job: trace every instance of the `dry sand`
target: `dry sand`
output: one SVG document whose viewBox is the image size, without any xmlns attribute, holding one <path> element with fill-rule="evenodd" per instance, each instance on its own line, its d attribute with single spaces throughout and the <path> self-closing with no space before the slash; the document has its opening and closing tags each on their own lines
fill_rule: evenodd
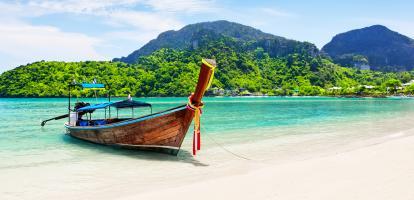
<svg viewBox="0 0 414 200">
<path fill-rule="evenodd" d="M 286 200 L 295 199 L 336 200 L 340 199 L 353 200 L 362 199 L 385 200 L 405 200 L 414 199 L 414 136 L 391 139 L 386 142 L 372 145 L 357 149 L 336 154 L 280 164 L 265 164 L 255 169 L 250 169 L 243 173 L 217 178 L 190 182 L 183 185 L 120 198 L 121 199 L 281 199 Z"/>
</svg>

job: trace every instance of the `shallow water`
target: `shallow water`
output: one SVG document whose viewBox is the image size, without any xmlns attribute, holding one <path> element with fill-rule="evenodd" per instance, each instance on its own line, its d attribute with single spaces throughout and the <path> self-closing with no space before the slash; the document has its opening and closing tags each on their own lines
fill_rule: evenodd
<svg viewBox="0 0 414 200">
<path fill-rule="evenodd" d="M 359 99 L 314 97 L 255 97 L 247 98 L 235 97 L 233 98 L 205 98 L 205 106 L 202 117 L 202 150 L 197 157 L 191 157 L 191 134 L 188 134 L 178 157 L 154 153 L 118 149 L 96 145 L 74 139 L 64 134 L 63 124 L 65 120 L 47 122 L 46 127 L 39 127 L 42 120 L 66 113 L 67 101 L 59 98 L 37 99 L 26 98 L 16 99 L 0 99 L 0 178 L 10 183 L 0 188 L 0 197 L 15 198 L 26 197 L 35 193 L 42 197 L 58 196 L 63 192 L 70 193 L 76 196 L 82 194 L 80 187 L 94 189 L 111 185 L 121 190 L 126 186 L 125 179 L 139 187 L 137 190 L 143 190 L 153 183 L 160 187 L 176 182 L 195 179 L 195 177 L 217 172 L 217 168 L 224 168 L 221 173 L 232 173 L 231 166 L 241 162 L 248 168 L 252 162 L 265 163 L 276 158 L 280 161 L 296 158 L 305 159 L 304 155 L 315 155 L 315 151 L 322 154 L 340 149 L 345 150 L 394 138 L 413 134 L 412 121 L 414 114 L 414 99 L 381 99 L 363 98 Z M 186 98 L 134 98 L 153 104 L 154 112 L 186 103 Z M 150 113 L 147 108 L 135 109 L 135 115 Z M 120 115 L 129 115 L 131 110 L 124 110 Z M 93 103 L 103 101 L 102 99 L 88 99 Z M 19 182 L 16 177 L 25 180 Z M 55 182 L 64 183 L 56 186 Z M 371 141 L 366 144 L 361 141 Z"/>
<path fill-rule="evenodd" d="M 295 133 L 307 134 L 307 131 L 300 131 L 307 126 L 313 126 L 316 132 L 322 133 L 326 127 L 344 123 L 355 124 L 363 122 L 367 123 L 395 118 L 414 112 L 414 100 L 408 99 L 401 100 L 397 99 L 356 99 L 313 97 L 294 98 L 290 97 L 279 97 L 253 98 L 205 98 L 206 107 L 202 116 L 202 134 L 206 134 L 220 138 L 222 143 L 227 143 L 262 140 L 271 137 Z M 73 139 L 65 135 L 63 125 L 66 119 L 48 122 L 45 127 L 38 126 L 41 121 L 58 115 L 65 114 L 67 106 L 67 99 L 50 98 L 44 99 L 20 98 L 22 99 L 0 99 L 0 158 L 23 158 L 21 161 L 15 159 L 0 163 L 0 168 L 16 166 L 20 164 L 28 165 L 32 164 L 54 162 L 56 158 L 50 159 L 44 158 L 42 154 L 54 151 L 71 152 L 75 154 L 71 159 L 77 160 L 100 154 L 96 149 L 101 147 Z M 186 98 L 143 98 L 139 99 L 153 104 L 153 112 L 155 112 L 186 103 Z M 141 109 L 135 109 L 135 115 L 146 114 L 150 112 L 146 107 Z M 131 110 L 125 110 L 119 114 L 126 117 L 131 114 Z M 92 103 L 105 101 L 103 99 L 85 99 Z M 103 112 L 99 112 L 94 115 L 103 115 Z M 297 131 L 285 130 L 289 128 Z M 111 113 L 115 115 L 116 111 Z"/>
</svg>

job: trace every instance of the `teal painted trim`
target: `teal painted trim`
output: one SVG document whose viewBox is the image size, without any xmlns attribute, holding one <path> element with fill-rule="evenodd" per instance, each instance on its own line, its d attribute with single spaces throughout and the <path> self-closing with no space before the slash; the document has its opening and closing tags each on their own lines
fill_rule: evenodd
<svg viewBox="0 0 414 200">
<path fill-rule="evenodd" d="M 124 121 L 116 123 L 106 125 L 94 126 L 87 126 L 83 127 L 79 126 L 74 127 L 69 125 L 65 124 L 65 128 L 69 129 L 70 130 L 97 130 L 101 129 L 114 128 L 122 126 L 124 126 L 135 123 L 151 119 L 165 115 L 182 110 L 187 109 L 186 106 L 187 105 L 183 105 L 172 109 L 160 112 L 150 115 L 145 116 L 138 118 Z"/>
</svg>

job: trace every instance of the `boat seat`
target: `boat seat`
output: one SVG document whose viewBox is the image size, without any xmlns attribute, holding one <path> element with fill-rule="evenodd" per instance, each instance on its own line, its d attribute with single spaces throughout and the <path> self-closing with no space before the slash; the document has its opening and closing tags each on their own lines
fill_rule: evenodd
<svg viewBox="0 0 414 200">
<path fill-rule="evenodd" d="M 95 120 L 94 123 L 96 125 L 105 125 L 106 124 L 106 120 Z"/>
<path fill-rule="evenodd" d="M 86 120 L 80 120 L 79 122 L 79 126 L 88 126 L 88 121 Z"/>
</svg>

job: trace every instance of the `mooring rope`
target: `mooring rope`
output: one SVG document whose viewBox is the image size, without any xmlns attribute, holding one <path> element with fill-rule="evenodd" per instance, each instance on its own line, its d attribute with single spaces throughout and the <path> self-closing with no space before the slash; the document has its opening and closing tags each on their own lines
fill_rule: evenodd
<svg viewBox="0 0 414 200">
<path fill-rule="evenodd" d="M 247 157 L 236 153 L 228 149 L 221 144 L 219 143 L 208 134 L 203 134 L 205 135 L 219 147 L 223 150 L 231 154 L 236 157 L 241 158 L 239 159 L 249 160 L 253 160 Z M 204 133 L 206 132 L 204 128 L 202 128 Z"/>
</svg>

